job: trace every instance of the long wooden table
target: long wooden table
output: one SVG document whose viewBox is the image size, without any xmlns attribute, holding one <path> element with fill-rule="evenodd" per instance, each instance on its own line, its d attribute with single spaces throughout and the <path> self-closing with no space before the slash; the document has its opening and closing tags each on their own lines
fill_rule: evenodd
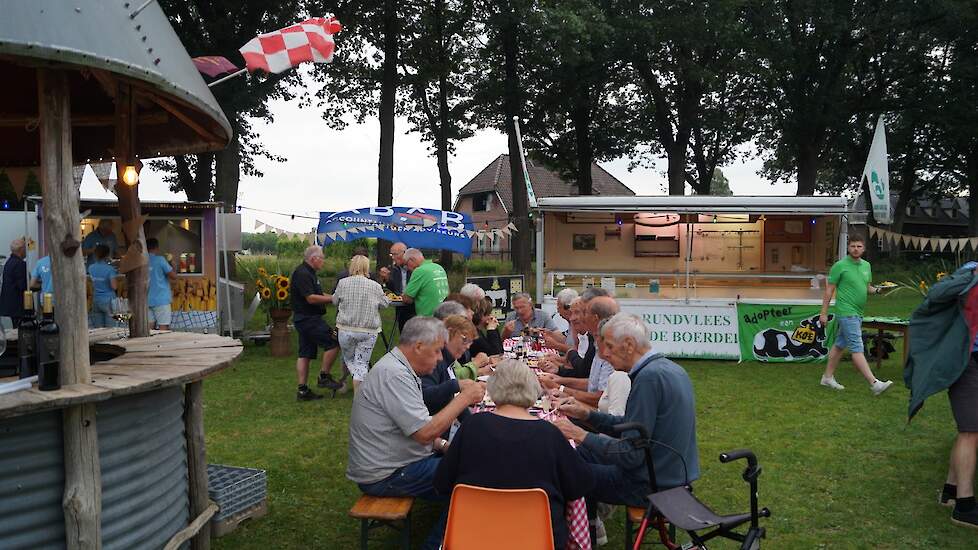
<svg viewBox="0 0 978 550">
<path fill-rule="evenodd" d="M 875 319 L 871 318 L 869 319 L 864 319 L 862 325 L 863 329 L 877 330 L 876 340 L 876 368 L 879 369 L 881 365 L 883 351 L 882 347 L 884 331 L 898 332 L 902 334 L 903 342 L 903 361 L 906 362 L 909 351 L 909 320 L 895 320 Z"/>
</svg>

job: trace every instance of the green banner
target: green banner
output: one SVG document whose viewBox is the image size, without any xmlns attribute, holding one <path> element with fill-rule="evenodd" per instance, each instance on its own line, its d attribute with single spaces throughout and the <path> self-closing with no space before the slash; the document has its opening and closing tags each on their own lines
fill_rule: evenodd
<svg viewBox="0 0 978 550">
<path fill-rule="evenodd" d="M 738 303 L 737 310 L 741 361 L 752 360 L 768 362 L 809 362 L 825 360 L 835 339 L 836 325 L 831 310 L 827 329 L 818 323 L 820 309 L 819 305 L 785 305 Z"/>
</svg>

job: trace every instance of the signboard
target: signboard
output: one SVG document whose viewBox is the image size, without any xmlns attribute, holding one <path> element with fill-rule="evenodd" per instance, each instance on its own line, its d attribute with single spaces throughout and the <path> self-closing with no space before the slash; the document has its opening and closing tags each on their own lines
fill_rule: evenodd
<svg viewBox="0 0 978 550">
<path fill-rule="evenodd" d="M 621 311 L 636 315 L 644 320 L 650 329 L 653 350 L 674 358 L 723 359 L 738 359 L 740 355 L 735 308 L 734 304 L 714 303 L 678 303 L 674 304 L 638 301 L 620 300 Z"/>
<path fill-rule="evenodd" d="M 411 207 L 379 206 L 340 212 L 321 212 L 317 232 L 317 244 L 324 245 L 337 240 L 352 240 L 369 237 L 404 243 L 411 248 L 444 249 L 460 253 L 467 257 L 471 254 L 473 227 L 470 215 L 449 211 Z"/>
<path fill-rule="evenodd" d="M 493 300 L 493 312 L 498 320 L 503 320 L 509 312 L 513 311 L 511 300 L 511 296 L 524 291 L 524 275 L 501 275 L 502 276 L 466 277 L 466 283 L 476 284 L 486 292 L 486 296 Z"/>
<path fill-rule="evenodd" d="M 737 310 L 741 360 L 752 360 L 768 362 L 812 362 L 825 360 L 834 342 L 836 328 L 833 316 L 830 312 L 828 327 L 823 327 L 817 322 L 821 307 L 817 305 L 786 305 L 738 303 Z"/>
</svg>

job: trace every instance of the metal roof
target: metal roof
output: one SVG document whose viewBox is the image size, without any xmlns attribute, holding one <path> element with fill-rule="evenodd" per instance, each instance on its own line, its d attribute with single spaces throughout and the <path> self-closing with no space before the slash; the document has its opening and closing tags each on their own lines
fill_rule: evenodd
<svg viewBox="0 0 978 550">
<path fill-rule="evenodd" d="M 110 156 L 114 143 L 114 80 L 132 83 L 137 103 L 137 124 L 134 137 L 135 154 L 142 157 L 180 154 L 224 148 L 232 135 L 231 128 L 220 107 L 196 69 L 161 8 L 155 1 L 110 1 L 40 2 L 17 0 L 3 2 L 3 15 L 0 19 L 0 69 L 6 83 L 0 90 L 3 113 L 0 124 L 0 166 L 38 166 L 40 153 L 36 125 L 38 106 L 36 69 L 40 67 L 61 68 L 69 71 L 73 125 L 73 156 L 76 163 Z"/>
<path fill-rule="evenodd" d="M 750 213 L 819 215 L 852 213 L 844 197 L 823 196 L 695 196 L 590 196 L 537 198 L 539 210 L 561 212 L 659 212 L 682 213 Z"/>
</svg>

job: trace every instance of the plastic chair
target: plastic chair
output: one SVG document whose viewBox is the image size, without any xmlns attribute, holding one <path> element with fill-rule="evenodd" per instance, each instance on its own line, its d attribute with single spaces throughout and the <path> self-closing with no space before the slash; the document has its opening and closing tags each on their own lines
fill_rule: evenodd
<svg viewBox="0 0 978 550">
<path fill-rule="evenodd" d="M 442 550 L 459 550 L 497 548 L 505 548 L 509 550 L 553 550 L 553 538 L 548 495 L 540 488 L 511 490 L 495 489 L 459 484 L 453 489 Z"/>
</svg>

